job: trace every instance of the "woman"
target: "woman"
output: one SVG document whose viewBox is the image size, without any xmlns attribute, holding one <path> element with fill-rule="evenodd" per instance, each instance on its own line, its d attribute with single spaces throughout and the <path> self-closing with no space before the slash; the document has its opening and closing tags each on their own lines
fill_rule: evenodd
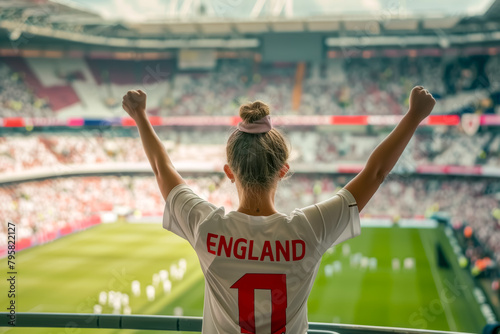
<svg viewBox="0 0 500 334">
<path fill-rule="evenodd" d="M 146 95 L 142 90 L 128 92 L 123 98 L 123 107 L 136 122 L 144 148 L 166 203 L 162 227 L 188 240 L 198 255 L 206 284 L 204 304 L 203 333 L 306 333 L 308 328 L 307 313 L 307 300 L 320 264 L 321 257 L 328 248 L 360 234 L 359 214 L 396 163 L 418 126 L 432 111 L 435 101 L 431 94 L 420 85 L 411 90 L 409 111 L 391 133 L 371 154 L 363 170 L 332 198 L 287 214 L 278 212 L 273 205 L 277 184 L 288 172 L 289 152 L 283 135 L 272 127 L 268 106 L 259 101 L 240 107 L 242 121 L 229 137 L 226 150 L 227 156 L 224 172 L 236 187 L 239 198 L 239 209 L 226 214 L 223 207 L 217 207 L 195 195 L 175 169 L 146 115 Z"/>
</svg>

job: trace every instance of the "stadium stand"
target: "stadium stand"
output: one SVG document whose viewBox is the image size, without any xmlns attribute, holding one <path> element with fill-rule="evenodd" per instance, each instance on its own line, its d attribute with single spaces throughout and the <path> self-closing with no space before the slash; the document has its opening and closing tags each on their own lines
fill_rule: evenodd
<svg viewBox="0 0 500 334">
<path fill-rule="evenodd" d="M 162 116 L 215 115 L 234 115 L 234 110 L 241 101 L 261 99 L 269 102 L 277 114 L 322 115 L 403 115 L 407 104 L 407 92 L 415 82 L 426 82 L 434 96 L 440 99 L 435 112 L 440 114 L 469 112 L 493 113 L 498 104 L 500 61 L 500 56 L 484 56 L 470 57 L 426 57 L 410 58 L 334 59 L 323 64 L 312 64 L 298 80 L 296 75 L 301 67 L 299 63 L 282 63 L 264 64 L 246 59 L 221 59 L 216 69 L 203 71 L 175 70 L 172 61 L 120 61 L 100 59 L 77 59 L 73 61 L 66 60 L 37 58 L 0 57 L 0 68 L 10 79 L 0 84 L 0 98 L 3 94 L 5 108 L 0 116 L 40 116 L 42 110 L 31 110 L 32 106 L 24 103 L 28 97 L 11 95 L 12 89 L 8 83 L 15 79 L 17 89 L 24 91 L 26 85 L 33 93 L 29 101 L 45 100 L 53 115 L 59 117 L 83 116 L 95 114 L 113 116 L 118 112 L 122 92 L 136 85 L 142 85 L 150 94 L 150 115 Z"/>
<path fill-rule="evenodd" d="M 28 89 L 22 77 L 21 78 L 22 73 L 15 72 L 4 63 L 0 61 L 0 104 L 2 107 L 2 117 L 27 116 L 48 116 L 52 114 L 52 112 L 47 104 L 45 100 L 37 98 L 30 89 Z"/>
<path fill-rule="evenodd" d="M 30 59 L 26 60 L 22 58 L 5 58 L 1 60 L 10 67 L 12 71 L 18 73 L 25 83 L 34 93 L 39 98 L 46 99 L 54 113 L 60 110 L 68 107 L 80 101 L 70 84 L 68 77 L 66 83 L 53 85 L 48 82 L 43 82 L 44 78 L 51 78 L 57 74 L 46 68 L 49 61 L 44 59 L 40 62 Z"/>
<path fill-rule="evenodd" d="M 29 136 L 20 136 L 9 135 L 0 138 L 0 172 L 19 172 L 45 167 L 64 165 L 83 165 L 87 164 L 147 162 L 141 143 L 128 132 L 129 136 L 112 135 L 108 133 L 85 131 L 69 131 L 56 134 L 50 133 L 45 134 L 35 133 Z M 454 166 L 474 167 L 475 166 L 496 168 L 500 160 L 500 135 L 495 131 L 482 131 L 471 137 L 454 128 L 450 128 L 418 133 L 410 144 L 404 157 L 404 165 L 413 166 L 413 170 L 437 167 Z M 314 164 L 327 166 L 333 164 L 362 166 L 367 156 L 384 137 L 384 133 L 373 134 L 346 132 L 312 131 L 295 128 L 283 128 L 289 137 L 292 150 L 292 162 L 313 170 Z M 225 142 L 231 130 L 226 128 L 213 130 L 172 128 L 159 130 L 159 134 L 174 161 L 182 163 L 210 162 L 216 164 L 225 159 Z"/>
</svg>

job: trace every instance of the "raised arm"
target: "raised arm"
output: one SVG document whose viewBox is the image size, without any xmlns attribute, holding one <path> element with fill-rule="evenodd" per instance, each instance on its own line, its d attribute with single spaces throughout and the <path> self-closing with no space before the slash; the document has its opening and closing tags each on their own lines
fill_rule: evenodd
<svg viewBox="0 0 500 334">
<path fill-rule="evenodd" d="M 185 182 L 180 175 L 175 169 L 161 141 L 155 132 L 146 115 L 146 94 L 141 90 L 132 90 L 127 92 L 123 97 L 122 106 L 127 113 L 133 118 L 137 125 L 143 146 L 145 152 L 155 175 L 161 192 L 165 200 L 172 189 L 177 185 Z"/>
<path fill-rule="evenodd" d="M 410 106 L 407 113 L 396 127 L 376 148 L 372 153 L 362 171 L 352 180 L 344 187 L 355 197 L 358 207 L 358 211 L 362 210 L 374 194 L 395 165 L 414 133 L 418 126 L 431 112 L 436 102 L 430 93 L 421 86 L 417 86 L 412 89 L 409 102 Z"/>
</svg>

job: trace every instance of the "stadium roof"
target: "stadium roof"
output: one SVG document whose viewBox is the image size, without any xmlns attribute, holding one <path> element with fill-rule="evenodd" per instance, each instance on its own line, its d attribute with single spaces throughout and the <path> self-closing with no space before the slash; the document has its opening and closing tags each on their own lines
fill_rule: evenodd
<svg viewBox="0 0 500 334">
<path fill-rule="evenodd" d="M 486 12 L 485 15 L 487 17 L 492 19 L 496 19 L 500 18 L 500 0 L 495 0 Z"/>
<path fill-rule="evenodd" d="M 398 45 L 410 38 L 417 38 L 414 44 L 429 43 L 428 39 L 437 40 L 442 47 L 451 44 L 494 42 L 500 41 L 500 0 L 424 0 L 420 1 L 402 0 L 351 0 L 347 2 L 338 0 L 102 0 L 0 0 L 0 45 L 21 48 L 28 44 L 33 47 L 37 45 L 50 46 L 59 41 L 87 45 L 117 48 L 150 50 L 184 48 L 256 48 L 259 44 L 256 37 L 268 33 L 318 33 L 334 44 L 342 42 L 359 44 L 358 38 L 368 39 L 376 45 Z"/>
<path fill-rule="evenodd" d="M 370 16 L 373 20 L 382 17 L 403 18 L 408 16 L 429 17 L 454 16 L 468 16 L 483 15 L 490 6 L 494 0 L 424 0 L 418 1 L 404 0 L 400 1 L 386 0 L 353 0 L 347 1 L 333 0 L 145 0 L 141 1 L 129 0 L 64 0 L 71 3 L 77 4 L 100 13 L 104 18 L 140 22 L 153 19 L 158 20 L 175 17 L 181 18 L 187 18 L 199 15 L 241 19 L 283 16 L 290 18 L 318 17 L 331 16 Z"/>
</svg>

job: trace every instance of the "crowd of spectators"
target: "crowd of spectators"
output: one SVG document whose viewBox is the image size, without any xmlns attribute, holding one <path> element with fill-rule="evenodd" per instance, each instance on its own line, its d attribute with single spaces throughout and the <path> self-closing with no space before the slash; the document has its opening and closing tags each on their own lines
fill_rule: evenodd
<svg viewBox="0 0 500 334">
<path fill-rule="evenodd" d="M 81 178 L 65 178 L 3 186 L 0 189 L 0 211 L 5 220 L 18 224 L 18 238 L 28 237 L 40 233 L 49 233 L 91 217 L 102 211 L 109 211 L 121 207 L 138 208 L 142 210 L 154 212 L 160 211 L 163 204 L 156 185 L 147 178 L 113 177 L 85 177 Z M 6 227 L 2 223 L 2 228 Z"/>
<path fill-rule="evenodd" d="M 203 71 L 193 71 L 177 70 L 161 79 L 167 83 L 165 92 L 158 107 L 152 108 L 149 113 L 160 116 L 223 115 L 233 116 L 242 102 L 260 99 L 271 105 L 275 114 L 324 115 L 400 115 L 406 112 L 408 105 L 408 93 L 415 84 L 425 85 L 440 101 L 434 111 L 438 113 L 454 113 L 471 112 L 482 113 L 498 111 L 498 96 L 500 92 L 500 56 L 459 57 L 371 58 L 329 59 L 321 63 L 308 63 L 303 77 L 297 75 L 298 63 L 278 63 L 266 64 L 250 59 L 220 59 L 215 69 Z M 37 98 L 23 82 L 23 73 L 16 72 L 3 63 L 0 59 L 0 116 L 46 116 L 52 114 L 45 101 Z M 121 92 L 120 86 L 111 82 L 80 82 L 79 85 L 112 85 L 105 90 L 112 92 Z M 82 105 L 93 105 L 84 101 L 90 97 L 80 96 Z M 120 101 L 121 95 L 107 96 L 114 101 Z M 123 71 L 132 71 L 133 66 L 127 66 L 125 61 Z M 110 106 L 103 105 L 103 117 Z M 136 82 L 142 86 L 144 80 Z"/>
<path fill-rule="evenodd" d="M 292 91 L 294 84 L 294 78 L 295 66 L 280 67 L 272 66 L 261 66 L 262 70 L 255 70 L 248 61 L 227 61 L 221 63 L 217 70 L 203 73 L 177 73 L 172 79 L 158 115 L 165 116 L 219 115 L 234 116 L 240 105 L 248 100 L 259 100 L 266 101 L 273 109 L 275 114 L 289 114 L 291 109 Z"/>
<path fill-rule="evenodd" d="M 23 136 L 12 135 L 0 137 L 0 173 L 11 172 L 18 172 L 40 168 L 54 168 L 58 166 L 87 165 L 106 163 L 124 163 L 147 162 L 140 139 L 132 136 L 118 136 L 107 133 L 74 132 L 57 134 L 52 133 Z M 492 131 L 485 131 L 472 136 L 465 135 L 456 129 L 436 129 L 418 132 L 409 145 L 402 159 L 405 164 L 415 167 L 425 165 L 492 166 L 498 166 L 500 161 L 500 134 Z M 368 134 L 364 133 L 316 131 L 308 130 L 288 129 L 283 131 L 288 135 L 291 151 L 291 163 L 305 167 L 317 165 L 335 165 L 364 164 L 367 157 L 386 135 L 385 133 Z M 174 163 L 195 164 L 202 162 L 218 165 L 225 162 L 225 147 L 228 137 L 232 130 L 227 128 L 210 131 L 187 129 L 164 129 L 158 131 L 170 156 Z"/>
<path fill-rule="evenodd" d="M 483 112 L 487 109 L 493 112 L 493 103 L 488 92 L 498 91 L 498 74 L 500 67 L 499 57 L 483 57 L 457 58 L 450 60 L 432 57 L 419 57 L 417 58 L 401 58 L 351 59 L 343 64 L 327 66 L 323 75 L 314 76 L 309 78 L 304 86 L 305 90 L 300 113 L 323 114 L 374 115 L 400 115 L 406 112 L 408 105 L 408 93 L 416 83 L 423 85 L 440 100 L 435 109 L 435 113 Z"/>
<path fill-rule="evenodd" d="M 109 176 L 107 177 L 76 177 L 23 183 L 0 187 L 0 213 L 6 220 L 17 223 L 20 238 L 52 231 L 72 223 L 106 211 L 118 210 L 124 214 L 161 216 L 165 206 L 154 177 Z M 500 183 L 497 179 L 452 177 L 429 178 L 418 176 L 400 176 L 390 175 L 361 213 L 366 217 L 384 217 L 396 221 L 401 218 L 429 217 L 436 212 L 448 212 L 454 225 L 466 225 L 472 227 L 475 236 L 492 250 L 496 256 L 496 260 L 500 265 Z M 275 201 L 276 208 L 281 212 L 289 213 L 296 208 L 301 208 L 325 200 L 334 194 L 350 180 L 351 176 L 308 176 L 296 174 L 280 182 Z M 199 195 L 218 206 L 225 206 L 226 212 L 238 209 L 237 190 L 226 178 L 218 173 L 194 179 L 187 178 L 188 185 Z"/>
<path fill-rule="evenodd" d="M 221 60 L 217 70 L 203 73 L 179 73 L 173 75 L 162 108 L 154 113 L 161 116 L 208 115 L 234 115 L 239 105 L 249 100 L 262 100 L 271 105 L 274 114 L 323 115 L 400 115 L 406 112 L 408 105 L 408 96 L 411 88 L 417 84 L 425 85 L 440 101 L 436 107 L 436 113 L 494 112 L 495 103 L 491 97 L 491 93 L 500 91 L 500 83 L 497 76 L 500 72 L 500 56 L 445 59 L 433 57 L 413 58 L 334 59 L 321 64 L 309 64 L 303 79 L 298 83 L 296 73 L 296 64 L 257 64 L 244 60 Z M 299 105 L 293 107 L 294 94 L 300 94 Z"/>
<path fill-rule="evenodd" d="M 28 88 L 23 79 L 23 73 L 13 71 L 0 60 L 0 117 L 35 117 L 45 117 L 52 116 L 53 113 L 44 99 L 37 98 L 33 91 Z"/>
</svg>

